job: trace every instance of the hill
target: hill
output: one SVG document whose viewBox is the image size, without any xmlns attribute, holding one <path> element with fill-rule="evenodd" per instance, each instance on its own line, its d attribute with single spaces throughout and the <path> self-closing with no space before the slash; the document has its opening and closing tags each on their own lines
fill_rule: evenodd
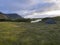
<svg viewBox="0 0 60 45">
<path fill-rule="evenodd" d="M 60 21 L 60 16 L 58 16 L 56 17 L 53 18 L 57 21 Z"/>
<path fill-rule="evenodd" d="M 1 12 L 0 13 L 0 19 L 22 19 L 23 17 L 15 13 L 9 14 L 5 14 Z"/>
<path fill-rule="evenodd" d="M 0 12 L 0 19 L 8 19 L 8 17 L 6 16 L 4 16 L 6 15 Z"/>
<path fill-rule="evenodd" d="M 15 13 L 11 13 L 13 14 L 4 14 L 10 19 L 19 19 L 23 18 L 23 17 Z"/>
</svg>

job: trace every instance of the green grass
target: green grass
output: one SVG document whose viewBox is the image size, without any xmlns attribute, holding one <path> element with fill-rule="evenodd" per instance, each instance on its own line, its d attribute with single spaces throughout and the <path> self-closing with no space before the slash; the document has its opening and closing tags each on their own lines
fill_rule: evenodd
<svg viewBox="0 0 60 45">
<path fill-rule="evenodd" d="M 52 24 L 38 23 L 34 23 L 20 22 L 0 22 L 0 45 L 60 45 L 60 21 L 58 22 L 56 23 L 58 24 Z"/>
</svg>

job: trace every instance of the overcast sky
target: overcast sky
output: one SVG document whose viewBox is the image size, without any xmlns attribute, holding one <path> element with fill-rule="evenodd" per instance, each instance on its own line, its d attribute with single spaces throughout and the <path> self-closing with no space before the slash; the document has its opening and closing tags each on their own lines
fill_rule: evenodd
<svg viewBox="0 0 60 45">
<path fill-rule="evenodd" d="M 54 6 L 55 5 L 55 1 L 57 0 L 0 0 L 0 11 L 6 13 L 14 13 L 14 12 L 19 14 L 23 14 L 21 15 L 28 13 L 36 11 L 43 11 L 47 9 L 48 8 L 50 8 Z"/>
</svg>

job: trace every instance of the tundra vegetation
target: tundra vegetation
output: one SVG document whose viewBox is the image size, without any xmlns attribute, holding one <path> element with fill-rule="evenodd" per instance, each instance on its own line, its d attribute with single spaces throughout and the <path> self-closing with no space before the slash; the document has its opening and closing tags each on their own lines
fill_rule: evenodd
<svg viewBox="0 0 60 45">
<path fill-rule="evenodd" d="M 57 23 L 55 24 L 45 24 L 44 21 L 37 23 L 21 22 L 8 22 L 10 21 L 3 22 L 5 21 L 1 22 L 0 23 L 0 45 L 60 45 L 60 17 L 55 17 L 54 20 L 55 18 Z"/>
</svg>

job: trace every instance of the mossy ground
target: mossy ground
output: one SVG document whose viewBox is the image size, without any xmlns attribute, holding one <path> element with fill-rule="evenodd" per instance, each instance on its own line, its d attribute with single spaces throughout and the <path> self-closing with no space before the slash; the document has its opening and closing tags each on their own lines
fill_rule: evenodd
<svg viewBox="0 0 60 45">
<path fill-rule="evenodd" d="M 0 45 L 60 45 L 60 23 L 58 20 L 57 24 L 52 24 L 38 23 L 34 23 L 20 22 L 0 22 Z"/>
</svg>

